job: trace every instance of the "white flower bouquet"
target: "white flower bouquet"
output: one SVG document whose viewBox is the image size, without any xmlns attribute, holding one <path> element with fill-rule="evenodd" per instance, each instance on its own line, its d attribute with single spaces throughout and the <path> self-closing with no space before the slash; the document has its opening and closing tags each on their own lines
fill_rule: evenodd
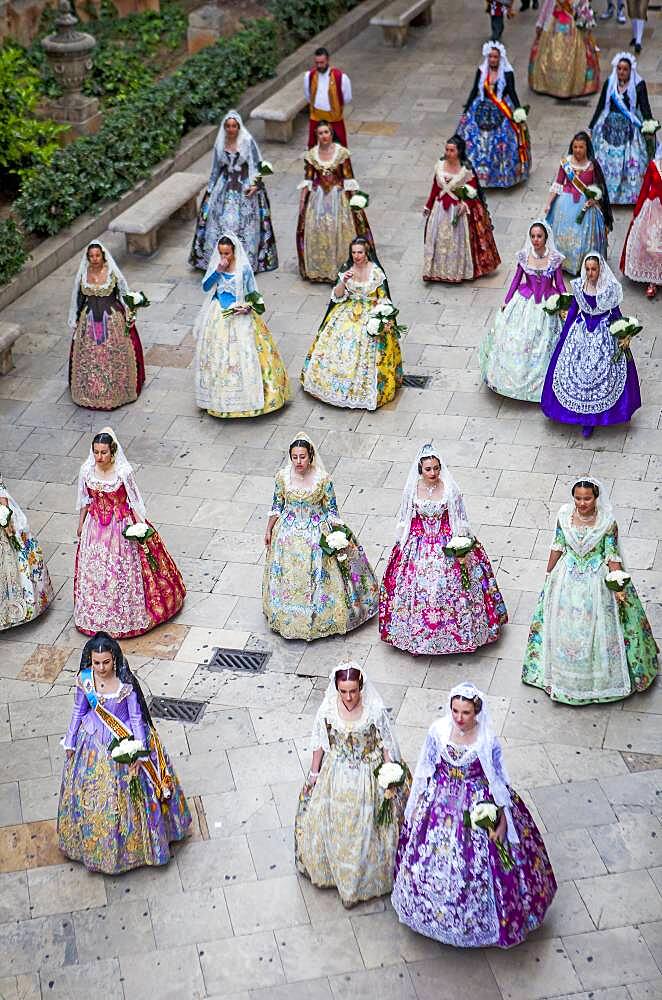
<svg viewBox="0 0 662 1000">
<path fill-rule="evenodd" d="M 5 531 L 11 545 L 18 551 L 22 551 L 22 548 L 14 532 L 9 530 L 11 523 L 13 512 L 9 506 L 4 504 L 0 504 L 0 525 Z"/>
<path fill-rule="evenodd" d="M 349 204 L 350 208 L 357 211 L 366 209 L 369 204 L 369 195 L 362 191 L 358 190 L 350 197 Z"/>
<path fill-rule="evenodd" d="M 615 570 L 607 573 L 605 577 L 605 584 L 609 590 L 617 593 L 624 591 L 631 580 L 631 576 L 627 573 L 621 570 Z"/>
<path fill-rule="evenodd" d="M 376 816 L 376 825 L 381 826 L 393 823 L 393 814 L 392 801 L 398 789 L 404 785 L 409 775 L 409 771 L 406 765 L 396 761 L 381 763 L 373 772 L 379 788 L 383 793 L 383 799 Z"/>
<path fill-rule="evenodd" d="M 452 193 L 459 198 L 460 202 L 472 201 L 478 197 L 478 191 L 472 187 L 467 185 L 464 185 Z M 457 226 L 459 219 L 459 215 L 455 207 L 452 222 L 452 226 Z"/>
<path fill-rule="evenodd" d="M 346 550 L 353 538 L 351 531 L 346 526 L 339 526 L 327 534 L 322 534 L 320 538 L 320 546 L 323 552 L 328 556 L 335 556 L 339 563 L 344 563 L 347 559 L 347 555 Z"/>
<path fill-rule="evenodd" d="M 119 764 L 131 765 L 142 758 L 149 757 L 149 752 L 141 742 L 128 737 L 123 739 L 114 738 L 109 746 L 110 755 L 113 761 Z M 141 805 L 143 800 L 142 790 L 137 776 L 133 775 L 130 780 L 129 788 L 132 801 L 137 805 Z"/>
<path fill-rule="evenodd" d="M 586 199 L 598 202 L 602 200 L 602 190 L 598 185 L 590 184 L 586 186 L 584 194 Z M 576 218 L 576 223 L 581 224 L 588 207 L 587 202 L 585 202 Z"/>
<path fill-rule="evenodd" d="M 625 352 L 626 357 L 630 357 L 630 339 L 642 331 L 643 326 L 636 316 L 627 316 L 613 322 L 610 326 L 610 332 L 617 342 L 617 347 L 612 359 L 616 363 Z"/>
<path fill-rule="evenodd" d="M 158 569 L 158 563 L 149 549 L 146 542 L 155 535 L 155 528 L 144 522 L 137 522 L 124 527 L 122 534 L 127 540 L 134 541 L 142 545 L 147 559 L 151 568 L 155 573 Z"/>
<path fill-rule="evenodd" d="M 520 107 L 515 109 L 513 113 L 513 119 L 516 124 L 523 124 L 527 121 L 528 117 L 528 111 L 526 107 Z"/>
<path fill-rule="evenodd" d="M 252 186 L 258 186 L 264 176 L 272 175 L 274 172 L 273 166 L 270 161 L 265 160 L 261 160 L 258 166 L 258 171 L 252 181 Z"/>
<path fill-rule="evenodd" d="M 135 320 L 138 309 L 150 306 L 150 301 L 144 292 L 135 292 L 127 291 L 123 296 L 123 301 L 127 310 L 125 322 L 125 335 L 129 336 L 131 327 Z"/>
<path fill-rule="evenodd" d="M 463 824 L 465 829 L 490 831 L 496 829 L 499 821 L 499 808 L 492 802 L 479 802 L 470 810 L 464 810 Z M 515 863 L 507 843 L 496 839 L 494 843 L 504 872 L 510 872 L 514 867 Z"/>
<path fill-rule="evenodd" d="M 407 327 L 397 324 L 397 317 L 400 311 L 386 298 L 373 308 L 368 318 L 366 325 L 366 330 L 369 335 L 373 337 L 381 336 L 385 332 L 391 332 L 398 336 L 405 332 Z"/>
<path fill-rule="evenodd" d="M 245 295 L 243 302 L 237 302 L 222 311 L 224 316 L 230 316 L 235 313 L 243 311 L 247 305 L 257 315 L 265 314 L 266 306 L 263 297 L 259 292 L 255 291 Z"/>
<path fill-rule="evenodd" d="M 648 119 L 644 120 L 641 126 L 641 132 L 645 135 L 654 135 L 660 128 L 660 121 L 656 119 Z"/>
<path fill-rule="evenodd" d="M 468 571 L 464 562 L 465 558 L 478 542 L 473 536 L 453 536 L 443 548 L 444 554 L 450 558 L 456 558 L 460 563 L 462 583 L 464 589 L 469 589 L 470 580 Z"/>
<path fill-rule="evenodd" d="M 561 313 L 567 312 L 572 302 L 573 298 L 572 294 L 565 293 L 554 294 L 545 299 L 543 305 L 543 311 L 549 315 L 557 315 Z"/>
</svg>

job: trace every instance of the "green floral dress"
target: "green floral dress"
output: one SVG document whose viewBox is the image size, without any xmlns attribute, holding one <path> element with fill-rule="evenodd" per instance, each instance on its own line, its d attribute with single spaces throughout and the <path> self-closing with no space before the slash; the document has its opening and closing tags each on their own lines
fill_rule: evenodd
<svg viewBox="0 0 662 1000">
<path fill-rule="evenodd" d="M 658 649 L 642 604 L 633 584 L 627 583 L 625 601 L 621 606 L 605 583 L 608 562 L 622 562 L 618 547 L 618 528 L 614 520 L 599 519 L 593 527 L 576 527 L 572 522 L 573 504 L 566 504 L 560 509 L 552 551 L 562 552 L 562 556 L 547 577 L 532 619 L 522 674 L 522 682 L 544 689 L 553 700 L 573 705 L 615 701 L 648 688 L 658 673 Z"/>
</svg>

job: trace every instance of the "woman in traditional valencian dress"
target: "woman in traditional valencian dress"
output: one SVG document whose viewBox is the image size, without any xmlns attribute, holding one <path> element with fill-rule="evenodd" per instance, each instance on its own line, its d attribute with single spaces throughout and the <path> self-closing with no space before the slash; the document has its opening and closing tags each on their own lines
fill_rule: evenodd
<svg viewBox="0 0 662 1000">
<path fill-rule="evenodd" d="M 364 209 L 350 207 L 349 201 L 360 187 L 353 174 L 349 151 L 335 141 L 332 129 L 328 122 L 322 121 L 316 125 L 317 144 L 304 153 L 305 178 L 300 185 L 300 199 L 296 238 L 300 273 L 302 278 L 316 282 L 335 283 L 349 243 L 357 235 L 365 237 L 374 249 L 374 242 Z"/>
<path fill-rule="evenodd" d="M 76 686 L 71 721 L 63 741 L 65 752 L 57 825 L 60 850 L 69 858 L 83 863 L 88 870 L 114 875 L 139 867 L 165 865 L 170 861 L 170 843 L 184 839 L 191 822 L 190 812 L 169 758 L 154 726 L 141 687 L 131 671 L 118 643 L 101 631 L 87 642 L 83 650 Z M 136 741 L 134 749 L 149 752 L 132 763 L 121 763 L 112 757 L 112 745 L 124 739 Z"/>
<path fill-rule="evenodd" d="M 662 155 L 649 163 L 624 244 L 620 264 L 621 270 L 631 281 L 646 283 L 646 296 L 650 299 L 655 298 L 658 286 L 662 285 Z"/>
<path fill-rule="evenodd" d="M 207 295 L 194 327 L 196 342 L 195 366 L 196 404 L 213 416 L 223 418 L 252 417 L 272 412 L 284 406 L 290 397 L 289 382 L 287 372 L 267 325 L 246 298 L 258 295 L 253 273 L 239 238 L 233 233 L 222 235 L 212 256 L 201 286 Z"/>
<path fill-rule="evenodd" d="M 421 448 L 411 468 L 401 503 L 397 540 L 391 552 L 380 590 L 379 613 L 380 635 L 382 640 L 415 655 L 457 654 L 471 652 L 498 639 L 507 620 L 507 611 L 487 555 L 478 541 L 465 556 L 445 555 L 444 548 L 452 538 L 471 537 L 470 525 L 462 496 L 456 483 L 440 456 L 440 450 L 429 442 Z"/>
<path fill-rule="evenodd" d="M 590 123 L 591 135 L 596 158 L 603 172 L 611 204 L 635 204 L 649 160 L 647 144 L 641 128 L 644 121 L 650 121 L 652 115 L 645 81 L 638 75 L 636 58 L 626 52 L 619 52 L 612 61 L 612 73 L 603 86 L 599 101 Z"/>
<path fill-rule="evenodd" d="M 454 136 L 445 143 L 444 157 L 437 162 L 432 187 L 423 214 L 426 219 L 424 242 L 424 258 L 423 281 L 455 283 L 476 278 L 495 271 L 501 261 L 491 232 L 493 228 L 484 196 L 475 172 L 467 158 L 465 141 L 459 136 Z"/>
<path fill-rule="evenodd" d="M 79 538 L 74 577 L 74 622 L 77 629 L 88 636 L 104 630 L 118 639 L 140 635 L 169 620 L 181 609 L 186 591 L 181 575 L 158 533 L 146 519 L 146 510 L 131 467 L 112 430 L 106 427 L 93 438 L 89 457 L 81 467 L 78 484 Z M 125 537 L 124 531 L 136 523 L 147 526 L 149 537 L 142 541 Z"/>
<path fill-rule="evenodd" d="M 26 517 L 20 506 L 8 491 L 0 475 L 0 513 L 4 519 L 8 511 L 12 512 L 6 525 L 0 524 L 0 631 L 14 627 L 35 619 L 46 610 L 54 598 L 54 592 L 39 542 L 32 534 Z"/>
<path fill-rule="evenodd" d="M 288 450 L 290 463 L 276 474 L 274 495 L 265 535 L 267 554 L 263 579 L 263 609 L 271 629 L 286 638 L 310 640 L 347 632 L 358 627 L 376 614 L 378 609 L 378 585 L 365 553 L 355 537 L 339 517 L 333 484 L 314 445 L 305 434 L 299 434 L 291 443 Z M 327 554 L 320 545 L 339 527 L 350 540 L 341 551 L 324 546 L 334 554 Z"/>
<path fill-rule="evenodd" d="M 544 215 L 553 230 L 557 248 L 564 256 L 564 269 L 572 274 L 578 274 L 585 255 L 591 251 L 599 252 L 604 258 L 607 252 L 607 237 L 614 225 L 608 190 L 600 165 L 596 159 L 590 138 L 587 133 L 582 131 L 576 134 L 571 141 L 567 155 L 562 158 L 554 183 L 550 186 L 550 192 Z"/>
<path fill-rule="evenodd" d="M 528 935 L 540 927 L 558 886 L 540 832 L 522 799 L 510 786 L 502 758 L 502 749 L 489 716 L 485 695 L 472 684 L 465 682 L 450 690 L 447 713 L 430 726 L 417 766 L 398 847 L 392 904 L 401 922 L 417 932 L 448 945 L 465 948 L 496 946 L 505 949 L 522 943 Z M 466 815 L 485 802 L 497 807 L 497 822 L 492 830 L 466 825 Z"/>
<path fill-rule="evenodd" d="M 278 267 L 278 254 L 272 225 L 270 204 L 260 171 L 262 160 L 259 148 L 236 109 L 226 114 L 221 123 L 214 147 L 212 169 L 206 193 L 201 205 L 189 260 L 192 265 L 201 270 L 206 270 L 221 236 L 230 231 L 236 233 L 244 248 L 254 273 L 273 270 Z"/>
<path fill-rule="evenodd" d="M 605 574 L 624 570 L 618 546 L 618 529 L 605 487 L 591 476 L 577 481 L 572 488 L 572 502 L 562 505 L 558 513 L 556 531 L 548 562 L 544 587 L 533 615 L 522 673 L 523 682 L 542 689 L 554 700 L 573 705 L 607 702 L 622 699 L 651 685 L 658 672 L 658 649 L 642 604 L 633 584 L 628 578 L 623 590 L 615 591 L 606 587 Z"/>
<path fill-rule="evenodd" d="M 617 341 L 610 331 L 610 325 L 621 317 L 622 288 L 606 263 L 598 254 L 588 254 L 583 264 L 582 275 L 571 282 L 573 299 L 546 376 L 541 399 L 541 407 L 546 416 L 559 422 L 581 425 L 583 437 L 590 437 L 595 427 L 627 422 L 641 405 L 640 389 L 635 363 L 628 346 L 624 343 L 622 351 L 617 350 Z"/>
<path fill-rule="evenodd" d="M 338 282 L 332 291 L 330 303 L 304 364 L 301 379 L 304 390 L 317 398 L 336 406 L 374 410 L 393 399 L 402 382 L 402 356 L 395 321 L 381 323 L 374 309 L 391 304 L 390 293 L 385 273 L 375 258 L 369 243 L 364 237 L 355 237 L 350 244 L 350 257 L 338 275 Z"/>
<path fill-rule="evenodd" d="M 336 887 L 344 907 L 349 908 L 360 902 L 387 894 L 392 890 L 394 860 L 410 782 L 409 773 L 390 799 L 390 820 L 381 825 L 375 821 L 385 797 L 374 773 L 383 762 L 400 762 L 400 750 L 384 703 L 359 664 L 349 662 L 333 668 L 324 698 L 315 718 L 311 742 L 312 764 L 300 796 L 295 825 L 295 856 L 298 870 L 315 885 L 323 888 Z"/>
<path fill-rule="evenodd" d="M 530 140 L 526 122 L 526 113 L 521 106 L 515 87 L 514 73 L 503 45 L 499 42 L 486 42 L 482 49 L 483 61 L 477 71 L 473 86 L 457 129 L 457 134 L 465 139 L 468 156 L 482 187 L 509 188 L 528 178 L 531 164 Z M 516 111 L 523 120 L 519 123 L 513 116 Z"/>
<path fill-rule="evenodd" d="M 559 314 L 551 315 L 544 311 L 545 302 L 551 295 L 566 293 L 562 269 L 563 255 L 556 250 L 552 230 L 545 222 L 538 220 L 530 226 L 526 243 L 516 256 L 517 267 L 503 306 L 496 316 L 494 324 L 480 345 L 479 358 L 481 373 L 485 382 L 493 391 L 508 397 L 531 402 L 540 402 L 542 389 L 551 356 L 559 338 L 562 322 Z"/>
<path fill-rule="evenodd" d="M 146 380 L 142 346 L 133 320 L 128 314 L 122 297 L 129 291 L 127 282 L 109 251 L 100 242 L 89 243 L 82 257 L 73 287 L 68 320 L 72 335 L 69 362 L 69 386 L 73 402 L 80 406 L 97 410 L 111 410 L 137 399 Z"/>
<path fill-rule="evenodd" d="M 598 92 L 600 81 L 599 50 L 593 38 L 592 31 L 596 21 L 589 0 L 544 0 L 536 25 L 536 34 L 529 60 L 529 85 L 532 90 L 558 98 L 582 97 Z"/>
</svg>

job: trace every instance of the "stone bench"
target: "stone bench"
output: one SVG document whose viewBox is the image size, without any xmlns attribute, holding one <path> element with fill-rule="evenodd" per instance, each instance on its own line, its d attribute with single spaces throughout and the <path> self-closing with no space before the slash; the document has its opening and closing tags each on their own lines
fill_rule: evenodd
<svg viewBox="0 0 662 1000">
<path fill-rule="evenodd" d="M 110 223 L 109 230 L 125 234 L 127 251 L 134 254 L 150 255 L 158 249 L 158 230 L 168 219 L 173 218 L 185 221 L 195 219 L 197 214 L 197 197 L 202 188 L 206 186 L 208 178 L 202 175 L 182 172 L 173 174 Z"/>
<path fill-rule="evenodd" d="M 21 327 L 17 324 L 8 322 L 0 321 L 0 375 L 6 374 L 13 369 L 12 347 L 21 333 Z"/>
<path fill-rule="evenodd" d="M 394 47 L 400 47 L 405 44 L 410 26 L 429 26 L 432 21 L 432 0 L 396 0 L 370 19 L 370 24 L 382 28 L 384 41 Z"/>
<path fill-rule="evenodd" d="M 303 81 L 303 73 L 299 73 L 294 79 L 257 107 L 251 113 L 251 119 L 264 121 L 265 133 L 265 140 L 284 143 L 290 142 L 293 136 L 294 123 L 297 116 L 308 104 L 304 94 Z"/>
</svg>

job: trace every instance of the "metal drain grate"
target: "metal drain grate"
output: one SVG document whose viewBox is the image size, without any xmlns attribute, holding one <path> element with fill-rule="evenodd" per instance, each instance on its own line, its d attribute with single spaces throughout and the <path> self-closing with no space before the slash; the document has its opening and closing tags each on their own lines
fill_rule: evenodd
<svg viewBox="0 0 662 1000">
<path fill-rule="evenodd" d="M 153 697 L 149 706 L 152 716 L 163 719 L 185 722 L 198 722 L 205 707 L 205 702 L 190 701 L 165 697 Z"/>
<path fill-rule="evenodd" d="M 402 386 L 405 387 L 424 389 L 428 387 L 432 377 L 428 375 L 410 374 L 403 374 Z"/>
<path fill-rule="evenodd" d="M 221 671 L 226 670 L 256 674 L 263 672 L 270 657 L 271 653 L 267 651 L 243 650 L 220 648 L 214 648 L 212 655 L 205 667 L 212 671 Z"/>
</svg>

